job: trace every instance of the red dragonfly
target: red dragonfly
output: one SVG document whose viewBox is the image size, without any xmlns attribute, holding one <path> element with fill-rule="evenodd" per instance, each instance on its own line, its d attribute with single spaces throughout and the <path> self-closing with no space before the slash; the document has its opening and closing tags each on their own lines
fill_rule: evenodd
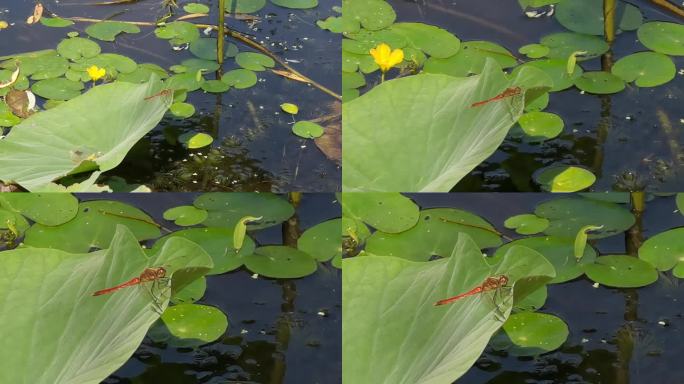
<svg viewBox="0 0 684 384">
<path fill-rule="evenodd" d="M 173 91 L 172 89 L 164 89 L 158 93 L 147 97 L 144 100 L 148 101 L 157 97 L 170 95 Z"/>
<path fill-rule="evenodd" d="M 497 275 L 495 276 L 487 277 L 482 284 L 474 288 L 467 292 L 446 299 L 440 300 L 435 303 L 435 306 L 449 304 L 466 297 L 473 296 L 480 293 L 497 290 L 506 286 L 509 280 L 507 276 L 503 275 Z"/>
<path fill-rule="evenodd" d="M 116 286 L 97 291 L 93 293 L 93 296 L 98 296 L 112 293 L 124 288 L 151 282 L 156 283 L 167 279 L 166 274 L 166 269 L 162 267 L 158 267 L 154 268 L 147 268 L 138 276 Z M 148 291 L 153 299 L 153 303 L 160 313 L 161 311 L 161 299 L 153 294 L 152 291 Z"/>
<path fill-rule="evenodd" d="M 512 87 L 508 88 L 501 93 L 489 99 L 477 102 L 472 104 L 471 107 L 478 107 L 486 104 L 492 102 L 504 99 L 505 98 L 514 96 L 518 95 L 522 93 L 522 89 L 519 87 Z"/>
</svg>

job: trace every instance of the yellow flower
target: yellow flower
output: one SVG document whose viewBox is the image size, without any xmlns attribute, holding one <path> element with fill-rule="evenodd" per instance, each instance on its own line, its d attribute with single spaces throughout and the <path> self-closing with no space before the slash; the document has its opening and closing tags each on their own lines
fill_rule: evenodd
<svg viewBox="0 0 684 384">
<path fill-rule="evenodd" d="M 390 46 L 384 43 L 380 43 L 377 47 L 370 49 L 370 54 L 371 54 L 383 73 L 388 71 L 390 69 L 403 61 L 404 57 L 404 53 L 402 49 L 397 49 L 391 50 Z"/>
<path fill-rule="evenodd" d="M 87 71 L 87 72 L 92 81 L 96 81 L 105 76 L 106 72 L 105 68 L 100 68 L 95 65 L 93 65 L 85 70 Z"/>
</svg>

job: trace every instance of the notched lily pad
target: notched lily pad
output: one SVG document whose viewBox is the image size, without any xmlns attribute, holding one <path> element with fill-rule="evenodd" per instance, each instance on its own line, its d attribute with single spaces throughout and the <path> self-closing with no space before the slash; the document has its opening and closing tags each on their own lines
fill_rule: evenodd
<svg viewBox="0 0 684 384">
<path fill-rule="evenodd" d="M 608 255 L 597 258 L 595 263 L 585 265 L 585 274 L 592 280 L 600 284 L 611 287 L 624 288 L 636 288 L 645 286 L 654 283 L 658 278 L 658 272 L 654 266 L 645 261 L 629 255 Z"/>
<path fill-rule="evenodd" d="M 567 193 L 580 191 L 590 187 L 596 180 L 596 176 L 588 170 L 580 167 L 563 165 L 552 165 L 552 166 L 542 169 L 534 175 L 535 181 L 540 185 L 543 190 L 550 192 L 554 192 Z"/>
<path fill-rule="evenodd" d="M 314 273 L 318 267 L 315 259 L 307 253 L 287 246 L 263 246 L 255 249 L 254 253 L 245 257 L 245 267 L 257 274 L 272 278 L 300 278 Z"/>
<path fill-rule="evenodd" d="M 175 224 L 181 226 L 190 226 L 198 224 L 202 222 L 207 218 L 208 214 L 205 210 L 199 209 L 193 206 L 178 206 L 166 210 L 163 214 L 163 219 L 174 221 Z"/>
</svg>

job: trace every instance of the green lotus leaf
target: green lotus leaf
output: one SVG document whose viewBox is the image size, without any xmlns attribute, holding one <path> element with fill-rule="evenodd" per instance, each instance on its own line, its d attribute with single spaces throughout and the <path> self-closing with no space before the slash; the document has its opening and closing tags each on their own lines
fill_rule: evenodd
<svg viewBox="0 0 684 384">
<path fill-rule="evenodd" d="M 515 68 L 512 73 L 514 75 L 518 74 L 523 68 L 532 67 L 544 71 L 552 80 L 551 92 L 557 92 L 572 87 L 574 83 L 574 80 L 581 76 L 583 72 L 582 68 L 578 66 L 575 66 L 572 74 L 570 76 L 567 72 L 567 64 L 566 60 L 552 59 L 542 59 L 528 62 Z"/>
<path fill-rule="evenodd" d="M 529 136 L 529 140 L 542 141 L 554 138 L 561 134 L 564 127 L 564 123 L 560 116 L 552 113 L 544 112 L 534 111 L 523 114 L 518 120 L 518 123 L 525 134 Z"/>
<path fill-rule="evenodd" d="M 504 225 L 506 228 L 513 229 L 519 234 L 526 235 L 530 235 L 537 234 L 544 231 L 548 227 L 549 223 L 548 219 L 541 218 L 533 214 L 521 214 L 510 217 L 504 221 Z"/>
<path fill-rule="evenodd" d="M 604 21 L 602 1 L 598 0 L 575 0 L 559 2 L 556 7 L 555 17 L 561 25 L 574 32 L 600 36 L 604 35 Z M 643 16 L 638 8 L 630 4 L 618 0 L 615 12 L 615 23 L 619 30 L 628 31 L 637 29 L 643 23 Z"/>
<path fill-rule="evenodd" d="M 635 217 L 631 212 L 623 207 L 613 203 L 582 198 L 564 197 L 544 202 L 538 205 L 535 210 L 536 215 L 550 220 L 550 225 L 544 232 L 549 235 L 574 239 L 580 228 L 590 225 L 595 226 L 604 226 L 599 230 L 593 231 L 589 234 L 588 239 L 598 239 L 620 234 L 629 229 L 635 222 Z"/>
<path fill-rule="evenodd" d="M 255 249 L 253 254 L 249 255 L 244 258 L 244 264 L 246 268 L 255 273 L 266 277 L 275 278 L 298 278 L 314 274 L 317 268 L 317 263 L 315 259 L 307 253 L 287 246 L 263 246 Z"/>
<path fill-rule="evenodd" d="M 163 218 L 166 220 L 172 220 L 176 225 L 183 226 L 192 226 L 203 222 L 207 218 L 208 214 L 205 210 L 199 209 L 193 206 L 178 206 L 166 210 L 163 214 Z"/>
<path fill-rule="evenodd" d="M 247 69 L 235 69 L 225 73 L 220 80 L 237 89 L 246 89 L 256 85 L 258 80 L 257 76 L 255 72 Z"/>
<path fill-rule="evenodd" d="M 556 59 L 567 60 L 569 56 L 575 52 L 582 51 L 586 53 L 576 57 L 578 61 L 587 60 L 597 57 L 607 52 L 610 48 L 608 44 L 602 38 L 592 35 L 568 32 L 562 32 L 545 36 L 540 40 L 541 44 L 549 48 L 549 52 L 546 56 L 552 59 Z"/>
<path fill-rule="evenodd" d="M 154 325 L 150 332 L 150 338 L 156 342 L 163 342 L 171 346 L 178 347 L 197 347 L 215 341 L 225 333 L 228 327 L 228 320 L 225 314 L 215 307 L 190 303 L 185 303 L 169 307 L 161 316 L 161 322 Z"/>
<path fill-rule="evenodd" d="M 209 13 L 210 10 L 209 7 L 203 4 L 197 3 L 189 3 L 183 6 L 183 10 L 189 13 L 195 13 L 204 14 Z"/>
<path fill-rule="evenodd" d="M 594 72 L 586 72 L 575 80 L 575 84 L 580 90 L 591 93 L 598 94 L 609 94 L 621 92 L 625 87 L 625 83 L 622 79 L 610 73 L 602 71 L 596 71 Z"/>
<path fill-rule="evenodd" d="M 502 68 L 509 68 L 517 65 L 517 60 L 515 56 L 502 46 L 488 41 L 469 41 L 461 44 L 461 48 L 456 54 L 446 58 L 431 57 L 424 63 L 424 71 L 427 73 L 440 73 L 460 77 L 482 73 L 485 66 L 486 61 L 490 59 L 495 61 Z"/>
<path fill-rule="evenodd" d="M 161 238 L 155 242 L 153 250 L 160 248 L 167 241 L 171 238 L 180 237 L 187 239 L 201 246 L 204 250 L 213 260 L 213 268 L 206 274 L 211 275 L 221 274 L 232 271 L 242 266 L 244 262 L 244 257 L 253 253 L 255 246 L 254 241 L 248 236 L 245 237 L 243 245 L 237 253 L 233 245 L 233 230 L 230 228 L 210 228 L 191 228 L 173 232 L 168 235 Z"/>
<path fill-rule="evenodd" d="M 684 278 L 684 228 L 675 228 L 658 234 L 651 237 L 644 242 L 639 249 L 638 254 L 640 259 L 645 261 L 657 268 L 660 271 L 666 271 L 674 268 L 674 273 L 676 277 Z"/>
<path fill-rule="evenodd" d="M 529 68 L 519 71 L 514 80 L 508 80 L 493 61 L 489 60 L 482 75 L 463 78 L 434 74 L 424 74 L 387 81 L 354 100 L 345 103 L 343 110 L 344 131 L 343 142 L 343 188 L 344 192 L 367 191 L 401 191 L 434 192 L 448 191 L 462 178 L 492 154 L 505 138 L 510 128 L 522 113 L 525 98 L 537 93 L 538 85 L 548 80 L 540 71 Z M 520 93 L 474 108 L 473 103 L 494 97 L 513 85 L 523 87 Z M 429 120 L 425 118 L 425 111 L 436 111 Z"/>
<path fill-rule="evenodd" d="M 50 27 L 54 27 L 61 28 L 70 26 L 74 24 L 74 22 L 70 20 L 65 19 L 58 17 L 47 17 L 43 16 L 40 20 L 41 24 Z"/>
<path fill-rule="evenodd" d="M 272 3 L 278 6 L 286 8 L 295 9 L 307 9 L 316 7 L 318 4 L 318 0 L 271 0 Z"/>
<path fill-rule="evenodd" d="M 396 14 L 391 5 L 383 0 L 343 0 L 343 15 L 358 24 L 362 25 L 365 29 L 372 30 L 381 30 L 393 24 L 396 18 Z"/>
<path fill-rule="evenodd" d="M 642 44 L 653 51 L 669 55 L 678 56 L 684 55 L 684 25 L 675 23 L 655 21 L 643 24 L 637 31 L 637 36 Z"/>
<path fill-rule="evenodd" d="M 652 87 L 664 84 L 668 82 L 674 78 L 676 74 L 676 68 L 674 63 L 671 58 L 663 54 L 654 52 L 639 52 L 624 57 L 617 61 L 613 66 L 611 70 L 612 74 L 620 78 L 626 82 L 633 82 L 640 87 Z"/>
<path fill-rule="evenodd" d="M 159 80 L 139 85 L 122 82 L 117 82 L 94 87 L 84 94 L 47 111 L 34 114 L 12 129 L 5 139 L 0 140 L 0 179 L 7 183 L 17 183 L 31 192 L 49 186 L 51 182 L 67 175 L 98 169 L 103 172 L 114 168 L 120 163 L 134 144 L 158 124 L 171 102 L 171 97 L 162 96 L 145 99 L 159 92 Z M 114 104 L 110 100 L 120 100 Z M 59 80 L 51 79 L 44 82 Z"/>
<path fill-rule="evenodd" d="M 261 229 L 280 224 L 291 217 L 295 212 L 293 207 L 285 198 L 269 193 L 207 193 L 198 197 L 194 202 L 194 206 L 208 211 L 209 217 L 202 223 L 207 226 L 227 228 L 233 228 L 241 218 L 246 216 L 263 217 L 257 222 L 251 222 L 247 224 L 247 230 Z"/>
<path fill-rule="evenodd" d="M 113 238 L 107 249 L 85 254 L 74 254 L 55 249 L 21 248 L 4 252 L 0 262 L 0 291 L 8 293 L 0 298 L 0 320 L 3 324 L 0 335 L 6 348 L 0 354 L 0 382 L 23 384 L 45 384 L 57 382 L 87 384 L 99 384 L 127 361 L 137 349 L 153 322 L 160 317 L 157 311 L 165 309 L 172 291 L 181 289 L 202 275 L 211 265 L 211 261 L 198 246 L 186 240 L 176 239 L 150 257 L 146 256 L 133 234 L 121 225 L 109 235 Z M 110 294 L 93 297 L 93 292 L 122 283 L 140 275 L 145 268 L 163 266 L 171 280 L 165 284 L 146 283 L 146 287 L 130 287 Z M 151 290 L 157 297 L 157 302 L 152 301 Z M 39 346 L 31 340 L 40 340 Z"/>
<path fill-rule="evenodd" d="M 534 354 L 542 353 L 552 351 L 557 349 L 568 339 L 569 331 L 567 324 L 561 319 L 555 315 L 533 312 L 519 312 L 511 315 L 503 326 L 503 330 L 515 346 L 532 349 Z"/>
<path fill-rule="evenodd" d="M 585 265 L 584 270 L 587 276 L 592 280 L 600 284 L 611 287 L 624 288 L 637 288 L 652 284 L 658 279 L 658 273 L 654 266 L 645 261 L 629 255 L 608 255 L 597 258 L 595 263 Z"/>
<path fill-rule="evenodd" d="M 544 191 L 565 193 L 581 191 L 593 185 L 596 180 L 596 176 L 586 169 L 579 167 L 563 165 L 553 165 L 539 171 L 535 176 L 535 180 L 541 187 Z"/>
<path fill-rule="evenodd" d="M 270 57 L 263 54 L 252 52 L 239 52 L 235 57 L 236 63 L 243 68 L 254 71 L 263 71 L 267 68 L 271 68 L 275 66 L 275 61 Z"/>
<path fill-rule="evenodd" d="M 467 233 L 481 249 L 500 246 L 502 241 L 496 230 L 490 223 L 478 216 L 469 212 L 457 209 L 447 208 L 436 208 L 421 211 L 416 225 L 405 231 L 395 234 L 376 231 L 368 238 L 365 250 L 370 253 L 381 256 L 391 256 L 403 258 L 414 261 L 426 261 L 435 255 L 447 258 L 451 253 L 456 243 L 459 233 Z"/>
<path fill-rule="evenodd" d="M 95 42 L 86 38 L 76 37 L 68 38 L 61 41 L 56 48 L 58 53 L 62 56 L 73 61 L 78 61 L 84 58 L 91 58 L 97 56 L 101 51 L 100 46 Z"/>
<path fill-rule="evenodd" d="M 439 58 L 447 58 L 453 56 L 459 51 L 460 45 L 460 40 L 451 33 L 438 27 L 421 23 L 394 23 L 389 30 L 404 36 L 412 47 L 419 49 L 429 56 Z"/>
<path fill-rule="evenodd" d="M 502 322 L 509 314 L 514 301 L 522 300 L 528 294 L 536 290 L 553 276 L 553 268 L 538 253 L 523 247 L 514 247 L 497 266 L 490 266 L 485 262 L 478 246 L 465 234 L 460 234 L 450 258 L 428 262 L 413 262 L 399 258 L 370 256 L 343 259 L 342 292 L 343 374 L 345 382 L 382 384 L 411 383 L 451 383 L 465 373 L 476 361 L 486 346 L 491 336 L 502 326 Z M 490 297 L 475 296 L 442 306 L 434 306 L 438 300 L 468 291 L 482 283 L 487 277 L 504 274 L 509 278 L 508 285 L 515 289 L 502 289 L 496 294 L 489 292 L 482 294 Z"/>
<path fill-rule="evenodd" d="M 342 205 L 345 216 L 352 217 L 367 223 L 378 230 L 389 233 L 396 233 L 404 231 L 416 225 L 419 215 L 419 208 L 413 201 L 399 193 L 345 193 L 342 198 Z"/>
<path fill-rule="evenodd" d="M 511 247 L 518 246 L 522 246 L 530 248 L 542 254 L 546 260 L 552 264 L 555 270 L 556 276 L 550 283 L 560 283 L 575 279 L 583 274 L 583 269 L 584 265 L 593 263 L 597 255 L 593 247 L 589 246 L 585 247 L 583 256 L 578 261 L 574 254 L 574 239 L 546 236 L 548 237 L 532 237 L 515 240 L 498 248 L 491 260 L 490 264 L 496 264 L 506 253 Z"/>
<path fill-rule="evenodd" d="M 69 194 L 35 193 L 4 193 L 0 195 L 0 206 L 11 211 L 19 213 L 37 223 L 48 226 L 56 226 L 67 222 L 75 217 L 78 211 L 78 201 L 73 195 Z"/>
<path fill-rule="evenodd" d="M 342 219 L 333 219 L 318 224 L 306 230 L 299 238 L 297 242 L 297 248 L 302 251 L 308 254 L 319 261 L 328 261 L 338 255 L 342 254 Z"/>
<path fill-rule="evenodd" d="M 550 48 L 544 45 L 540 44 L 528 44 L 519 48 L 518 52 L 525 55 L 530 58 L 537 59 L 545 56 L 550 52 Z"/>
<path fill-rule="evenodd" d="M 266 0 L 225 0 L 225 8 L 226 12 L 233 13 L 253 13 L 258 11 L 264 7 L 266 3 Z"/>
<path fill-rule="evenodd" d="M 89 25 L 85 30 L 88 35 L 99 40 L 113 42 L 118 34 L 124 33 L 133 34 L 140 33 L 140 29 L 137 25 L 116 21 L 103 21 Z"/>
<path fill-rule="evenodd" d="M 196 26 L 192 23 L 181 21 L 173 21 L 175 22 L 166 23 L 156 28 L 154 32 L 157 37 L 168 40 L 173 45 L 179 45 L 193 42 L 200 38 L 200 34 Z"/>
<path fill-rule="evenodd" d="M 61 100 L 70 100 L 80 95 L 84 87 L 83 83 L 77 81 L 73 81 L 63 78 L 49 78 L 51 79 L 41 80 L 34 83 L 31 88 L 32 92 L 37 95 L 46 99 Z"/>
</svg>

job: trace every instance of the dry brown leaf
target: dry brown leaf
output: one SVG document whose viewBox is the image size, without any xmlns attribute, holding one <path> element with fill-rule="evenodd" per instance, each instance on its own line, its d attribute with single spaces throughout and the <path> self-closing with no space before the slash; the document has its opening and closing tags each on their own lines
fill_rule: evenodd
<svg viewBox="0 0 684 384">
<path fill-rule="evenodd" d="M 272 72 L 276 74 L 290 79 L 293 80 L 305 83 L 309 83 L 310 82 L 306 79 L 294 73 L 285 70 L 271 69 Z"/>
<path fill-rule="evenodd" d="M 14 90 L 14 89 L 9 91 L 5 97 L 5 101 L 12 111 L 13 114 L 19 117 L 24 118 L 28 117 L 31 114 L 28 110 L 29 98 L 26 91 Z"/>
<path fill-rule="evenodd" d="M 184 20 L 191 19 L 199 18 L 208 16 L 208 14 L 204 13 L 194 13 L 185 15 L 182 16 L 177 18 L 175 21 L 180 21 Z"/>
<path fill-rule="evenodd" d="M 27 22 L 29 24 L 34 24 L 40 21 L 41 18 L 43 13 L 43 6 L 41 3 L 37 3 L 35 7 L 34 8 L 33 15 L 28 17 Z"/>
<path fill-rule="evenodd" d="M 18 66 L 14 72 L 13 72 L 9 81 L 7 82 L 0 82 L 0 89 L 2 89 L 11 86 L 17 81 L 20 71 L 19 67 Z"/>
<path fill-rule="evenodd" d="M 313 140 L 317 147 L 324 153 L 326 157 L 334 161 L 338 164 L 341 164 L 342 154 L 342 136 L 341 111 L 341 103 L 335 102 L 329 105 L 330 114 L 321 120 L 322 125 L 325 127 L 325 134 Z"/>
</svg>

